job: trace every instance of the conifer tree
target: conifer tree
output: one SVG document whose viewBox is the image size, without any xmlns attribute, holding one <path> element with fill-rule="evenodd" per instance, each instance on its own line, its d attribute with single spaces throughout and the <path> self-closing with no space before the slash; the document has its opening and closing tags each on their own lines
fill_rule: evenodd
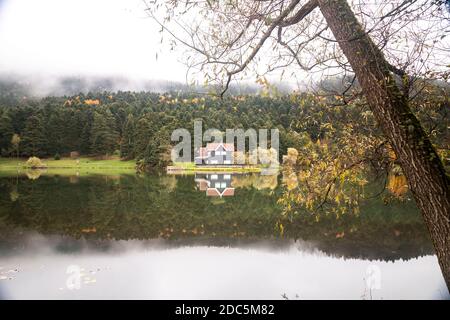
<svg viewBox="0 0 450 320">
<path fill-rule="evenodd" d="M 134 155 L 135 155 L 137 159 L 143 159 L 146 153 L 146 150 L 150 139 L 153 135 L 150 124 L 150 121 L 144 115 L 138 122 L 137 120 L 134 148 Z"/>
<path fill-rule="evenodd" d="M 1 115 L 0 120 L 0 155 L 5 156 L 9 155 L 12 150 L 11 149 L 11 140 L 14 133 L 14 130 L 12 125 L 12 121 L 9 115 L 6 112 Z"/>
<path fill-rule="evenodd" d="M 22 154 L 26 156 L 34 156 L 41 157 L 47 155 L 48 141 L 44 125 L 41 118 L 37 115 L 31 115 L 26 122 L 24 131 L 22 134 L 23 139 L 21 144 L 22 146 Z"/>
<path fill-rule="evenodd" d="M 114 127 L 114 119 L 110 112 L 106 111 L 104 114 L 97 112 L 94 113 L 93 121 L 91 129 L 90 141 L 91 149 L 92 153 L 99 155 L 103 155 L 112 154 L 117 146 L 118 135 Z"/>
<path fill-rule="evenodd" d="M 128 116 L 124 126 L 122 136 L 120 148 L 121 157 L 123 158 L 130 159 L 134 158 L 134 148 L 133 148 L 135 137 L 135 122 L 134 118 L 132 114 L 128 115 Z"/>
</svg>

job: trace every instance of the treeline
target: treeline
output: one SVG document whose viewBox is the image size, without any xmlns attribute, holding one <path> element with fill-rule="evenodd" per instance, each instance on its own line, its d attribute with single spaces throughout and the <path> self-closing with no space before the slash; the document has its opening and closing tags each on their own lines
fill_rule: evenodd
<svg viewBox="0 0 450 320">
<path fill-rule="evenodd" d="M 194 120 L 203 119 L 203 129 L 214 128 L 222 130 L 229 128 L 257 129 L 264 128 L 278 128 L 280 132 L 280 154 L 284 154 L 287 148 L 301 146 L 306 135 L 312 142 L 321 139 L 334 139 L 350 126 L 355 132 L 369 136 L 379 136 L 373 116 L 367 108 L 363 100 L 356 99 L 349 103 L 336 96 L 323 96 L 306 93 L 294 94 L 271 97 L 258 95 L 231 96 L 222 100 L 211 96 L 188 94 L 163 94 L 144 92 L 113 92 L 80 94 L 76 96 L 48 97 L 36 100 L 23 98 L 20 103 L 0 105 L 0 152 L 3 157 L 20 156 L 56 157 L 68 155 L 72 150 L 84 155 L 100 156 L 117 155 L 127 159 L 137 159 L 153 166 L 160 165 L 166 161 L 171 146 L 170 135 L 175 128 L 187 128 L 193 134 Z M 447 93 L 441 88 L 435 88 L 419 96 L 414 103 L 415 109 L 434 142 L 441 148 L 448 150 L 448 119 L 449 102 Z"/>
</svg>

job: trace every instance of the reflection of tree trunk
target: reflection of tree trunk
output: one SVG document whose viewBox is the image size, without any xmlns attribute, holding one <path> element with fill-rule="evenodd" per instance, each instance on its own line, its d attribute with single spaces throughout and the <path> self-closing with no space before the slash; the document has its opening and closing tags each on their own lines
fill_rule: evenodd
<svg viewBox="0 0 450 320">
<path fill-rule="evenodd" d="M 319 0 L 319 6 L 331 30 L 352 67 L 367 98 L 369 105 L 384 133 L 394 150 L 405 174 L 417 204 L 420 209 L 432 239 L 442 272 L 449 289 L 450 286 L 450 202 L 449 179 L 442 164 L 419 122 L 409 107 L 407 98 L 402 95 L 389 71 L 389 67 L 382 53 L 374 44 L 358 22 L 350 7 L 345 0 Z"/>
</svg>

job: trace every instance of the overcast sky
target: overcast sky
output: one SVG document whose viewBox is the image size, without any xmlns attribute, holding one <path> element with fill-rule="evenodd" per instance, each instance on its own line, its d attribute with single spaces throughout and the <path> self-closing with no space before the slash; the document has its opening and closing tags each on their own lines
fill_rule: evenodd
<svg viewBox="0 0 450 320">
<path fill-rule="evenodd" d="M 159 31 L 160 27 L 146 15 L 143 0 L 0 0 L 0 75 L 19 74 L 49 81 L 55 76 L 109 76 L 120 77 L 132 80 L 167 80 L 185 82 L 186 68 L 183 62 L 183 52 L 187 49 L 181 46 L 170 52 L 166 41 L 162 46 Z M 308 73 L 296 72 L 295 79 L 284 76 L 283 81 L 297 81 L 298 86 L 306 77 Z M 255 76 L 249 74 L 245 81 L 254 82 Z M 309 74 L 312 78 L 321 76 L 321 74 Z M 279 80 L 276 74 L 272 74 L 274 79 Z M 166 40 L 169 34 L 165 34 Z M 201 83 L 201 79 L 195 78 Z"/>
<path fill-rule="evenodd" d="M 185 66 L 180 62 L 179 52 L 170 52 L 161 47 L 158 28 L 151 19 L 147 18 L 142 0 L 24 0 L 0 0 L 0 74 L 14 73 L 38 75 L 110 75 L 144 79 L 159 79 L 185 81 Z"/>
</svg>

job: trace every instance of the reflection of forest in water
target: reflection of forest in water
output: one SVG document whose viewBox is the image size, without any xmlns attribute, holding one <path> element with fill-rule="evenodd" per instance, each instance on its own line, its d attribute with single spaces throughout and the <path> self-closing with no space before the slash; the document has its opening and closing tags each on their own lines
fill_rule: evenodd
<svg viewBox="0 0 450 320">
<path fill-rule="evenodd" d="M 267 240 L 275 246 L 287 246 L 296 240 L 308 241 L 313 247 L 331 255 L 347 257 L 390 260 L 401 258 L 406 259 L 433 253 L 433 249 L 421 217 L 413 201 L 391 201 L 386 204 L 381 196 L 361 201 L 359 215 L 349 213 L 338 217 L 321 212 L 314 213 L 306 212 L 287 218 L 282 215 L 283 207 L 277 202 L 283 191 L 280 177 L 275 176 L 247 175 L 232 175 L 229 187 L 234 188 L 234 195 L 229 197 L 208 196 L 200 189 L 193 176 L 142 175 L 94 176 L 51 176 L 45 174 L 35 179 L 24 177 L 0 177 L 0 247 L 5 252 L 18 245 L 11 245 L 21 239 L 23 232 L 35 231 L 42 234 L 69 236 L 65 241 L 71 243 L 82 237 L 95 246 L 102 248 L 113 240 L 139 240 L 162 239 L 166 245 L 200 244 L 241 246 Z"/>
</svg>

